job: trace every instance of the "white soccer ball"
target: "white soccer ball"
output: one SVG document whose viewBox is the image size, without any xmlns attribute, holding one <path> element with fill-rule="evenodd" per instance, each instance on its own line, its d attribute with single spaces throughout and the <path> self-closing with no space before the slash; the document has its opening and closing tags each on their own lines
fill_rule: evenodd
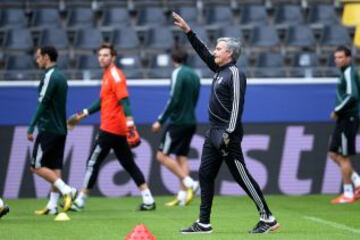
<svg viewBox="0 0 360 240">
<path fill-rule="evenodd" d="M 3 208 L 4 204 L 3 200 L 0 198 L 0 208 Z"/>
</svg>

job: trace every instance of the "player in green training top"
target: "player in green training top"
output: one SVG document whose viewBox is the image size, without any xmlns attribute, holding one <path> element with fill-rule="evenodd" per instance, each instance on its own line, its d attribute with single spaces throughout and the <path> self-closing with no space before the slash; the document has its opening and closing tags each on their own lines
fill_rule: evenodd
<svg viewBox="0 0 360 240">
<path fill-rule="evenodd" d="M 175 206 L 177 205 L 184 206 L 191 202 L 195 193 L 199 186 L 198 182 L 193 180 L 189 175 L 189 170 L 187 160 L 188 152 L 189 154 L 191 140 L 196 130 L 196 121 L 195 110 L 198 99 L 200 87 L 200 80 L 198 75 L 188 66 L 184 64 L 186 60 L 187 56 L 186 52 L 180 49 L 174 49 L 171 54 L 172 59 L 176 69 L 172 72 L 171 81 L 170 99 L 168 101 L 164 111 L 158 118 L 158 120 L 153 124 L 152 129 L 155 132 L 159 132 L 162 125 L 167 121 L 169 122 L 163 133 L 160 145 L 156 157 L 159 162 L 166 167 L 180 179 L 180 190 L 177 195 L 176 199 L 165 204 L 168 206 Z M 172 159 L 169 155 L 174 154 L 177 159 Z"/>
<path fill-rule="evenodd" d="M 68 90 L 67 80 L 57 67 L 56 64 L 58 54 L 56 49 L 51 46 L 46 46 L 37 49 L 35 57 L 38 65 L 40 69 L 44 69 L 45 73 L 41 81 L 38 89 L 39 93 L 38 101 L 39 101 L 36 111 L 32 118 L 27 134 L 28 141 L 34 141 L 33 133 L 36 126 L 38 133 L 34 146 L 31 164 L 31 168 L 32 172 L 43 178 L 51 184 L 51 189 L 49 202 L 45 208 L 34 212 L 38 215 L 57 214 L 57 203 L 61 193 L 64 199 L 63 208 L 65 212 L 72 206 L 72 200 L 76 194 L 76 189 L 69 187 L 61 178 L 61 172 L 63 161 L 64 151 L 67 132 L 66 113 L 67 90 Z"/>
<path fill-rule="evenodd" d="M 335 51 L 334 55 L 335 63 L 341 72 L 339 81 L 337 85 L 336 98 L 336 104 L 334 109 L 331 114 L 331 118 L 336 121 L 336 124 L 333 132 L 329 149 L 329 157 L 338 164 L 341 170 L 343 183 L 343 189 L 344 193 L 331 201 L 334 204 L 351 203 L 360 198 L 360 176 L 353 170 L 350 158 L 351 156 L 356 154 L 356 150 L 355 146 L 356 142 L 356 137 L 359 125 L 359 112 L 358 110 L 360 98 L 360 79 L 356 68 L 351 63 L 351 52 L 346 46 L 339 46 Z M 355 187 L 355 191 L 354 191 L 352 183 Z"/>
</svg>

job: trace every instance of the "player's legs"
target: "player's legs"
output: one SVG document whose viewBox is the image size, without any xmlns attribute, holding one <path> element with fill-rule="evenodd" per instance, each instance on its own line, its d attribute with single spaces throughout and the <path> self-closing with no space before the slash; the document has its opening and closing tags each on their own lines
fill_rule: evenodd
<svg viewBox="0 0 360 240">
<path fill-rule="evenodd" d="M 61 179 L 60 170 L 62 168 L 62 164 L 65 145 L 66 136 L 48 133 L 40 133 L 37 137 L 34 147 L 33 156 L 31 164 L 31 171 L 44 179 L 50 183 L 53 189 L 58 189 L 64 197 L 64 210 L 67 211 L 70 207 L 72 203 L 72 199 L 76 193 L 76 189 L 72 188 L 68 185 Z M 46 207 L 44 214 L 48 214 Z M 54 202 L 56 197 L 57 196 L 53 196 Z"/>
<path fill-rule="evenodd" d="M 192 200 L 195 192 L 198 188 L 200 184 L 189 176 L 189 172 L 187 164 L 187 156 L 190 150 L 190 145 L 192 137 L 196 130 L 196 126 L 182 126 L 168 125 L 163 133 L 157 154 L 157 160 L 164 166 L 171 171 L 174 175 L 178 177 L 180 182 L 180 189 L 175 200 L 166 203 L 167 206 L 184 205 L 189 204 Z M 171 158 L 170 155 L 172 153 L 176 155 L 176 159 Z"/>
<path fill-rule="evenodd" d="M 352 166 L 350 157 L 356 153 L 355 148 L 357 129 L 358 131 L 358 119 L 354 117 L 348 117 L 337 120 L 335 128 L 333 132 L 329 149 L 329 156 L 340 168 L 343 184 L 343 194 L 336 198 L 331 201 L 333 204 L 346 203 L 353 203 L 356 199 L 353 186 L 353 183 L 356 188 L 356 193 L 360 187 L 360 179 L 359 175 L 355 172 Z"/>
<path fill-rule="evenodd" d="M 230 143 L 229 150 L 229 155 L 224 158 L 227 165 L 231 173 L 235 180 L 242 188 L 254 202 L 259 212 L 260 218 L 262 220 L 267 220 L 273 215 L 269 209 L 262 192 L 258 184 L 249 172 L 244 162 L 244 160 L 240 145 L 240 142 L 234 142 Z"/>
<path fill-rule="evenodd" d="M 199 219 L 201 224 L 210 224 L 210 217 L 212 205 L 214 194 L 215 180 L 220 169 L 223 160 L 221 156 L 217 150 L 212 144 L 209 138 L 206 137 L 202 151 L 201 162 L 199 170 L 199 176 L 201 193 L 201 197 L 200 214 Z"/>
<path fill-rule="evenodd" d="M 128 144 L 125 136 L 118 136 L 112 135 L 112 148 L 119 162 L 128 173 L 135 182 L 141 192 L 143 203 L 140 205 L 139 210 L 153 210 L 156 208 L 155 201 L 148 186 L 146 182 L 143 174 L 140 169 L 135 162 L 130 148 Z"/>
<path fill-rule="evenodd" d="M 74 203 L 75 203 L 73 209 L 82 208 L 85 206 L 85 202 L 96 182 L 101 165 L 104 160 L 109 153 L 111 148 L 111 142 L 112 140 L 108 137 L 106 133 L 100 131 L 98 138 L 97 138 L 90 154 L 87 161 L 84 179 L 83 182 L 83 186 L 76 199 Z"/>
</svg>

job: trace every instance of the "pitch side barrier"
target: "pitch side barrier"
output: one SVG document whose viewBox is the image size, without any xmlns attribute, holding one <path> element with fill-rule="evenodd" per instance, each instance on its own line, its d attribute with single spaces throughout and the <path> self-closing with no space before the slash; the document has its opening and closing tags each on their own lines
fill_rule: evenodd
<svg viewBox="0 0 360 240">
<path fill-rule="evenodd" d="M 335 99 L 335 79 L 316 79 L 310 82 L 303 79 L 249 79 L 244 117 L 244 136 L 242 146 L 246 163 L 252 173 L 265 193 L 293 195 L 316 194 L 335 194 L 341 190 L 341 176 L 337 166 L 327 157 L 327 148 L 333 125 L 329 118 Z M 48 193 L 48 184 L 39 178 L 32 175 L 29 170 L 30 158 L 33 144 L 26 140 L 27 125 L 36 106 L 36 87 L 34 82 L 18 83 L 3 83 L 0 88 L 1 119 L 0 130 L 0 196 L 7 198 L 32 197 L 45 197 Z M 155 160 L 155 156 L 160 136 L 150 132 L 151 125 L 163 108 L 168 98 L 169 88 L 167 81 L 138 80 L 140 81 L 129 81 L 131 103 L 143 144 L 133 150 L 135 158 L 156 195 L 175 194 L 178 187 L 178 180 Z M 84 174 L 86 161 L 98 127 L 99 117 L 95 115 L 69 133 L 66 144 L 64 162 L 64 179 L 80 189 Z M 115 159 L 115 155 L 111 153 L 102 164 L 94 191 L 97 196 L 119 197 L 139 194 L 135 185 Z M 207 116 L 207 102 L 210 89 L 210 80 L 204 80 L 196 115 L 200 122 L 191 144 L 189 159 L 191 175 L 198 180 L 198 170 L 205 133 L 208 127 Z M 68 115 L 87 105 L 98 96 L 99 82 L 86 83 L 70 80 Z M 217 179 L 215 193 L 223 195 L 240 195 L 244 194 L 233 180 L 224 163 Z M 357 155 L 354 162 L 356 169 L 360 169 L 360 160 Z M 356 149 L 360 152 L 360 135 L 358 135 Z M 6 108 L 5 104 L 13 104 Z"/>
</svg>

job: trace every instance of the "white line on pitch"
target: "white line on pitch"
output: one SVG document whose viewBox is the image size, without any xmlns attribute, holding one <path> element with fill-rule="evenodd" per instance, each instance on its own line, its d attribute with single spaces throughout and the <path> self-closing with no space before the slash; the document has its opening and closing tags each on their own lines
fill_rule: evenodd
<svg viewBox="0 0 360 240">
<path fill-rule="evenodd" d="M 353 228 L 345 225 L 330 221 L 315 217 L 309 216 L 304 216 L 304 218 L 312 221 L 315 222 L 330 226 L 334 228 L 335 228 L 346 231 L 358 234 L 360 234 L 360 230 L 358 229 Z"/>
</svg>

